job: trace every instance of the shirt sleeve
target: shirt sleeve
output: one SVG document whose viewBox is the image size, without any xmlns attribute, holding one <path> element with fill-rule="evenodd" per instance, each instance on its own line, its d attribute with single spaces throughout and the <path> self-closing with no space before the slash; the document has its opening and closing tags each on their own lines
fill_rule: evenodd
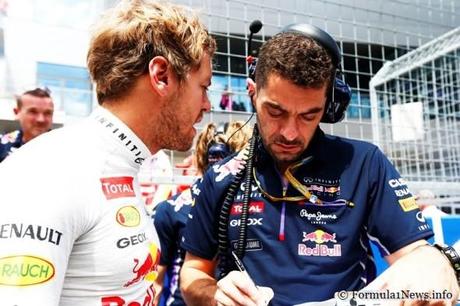
<svg viewBox="0 0 460 306">
<path fill-rule="evenodd" d="M 192 189 L 193 190 L 194 204 L 189 215 L 189 219 L 186 226 L 182 240 L 181 247 L 194 255 L 210 260 L 214 258 L 217 252 L 217 219 L 219 215 L 219 211 L 221 206 L 221 198 L 219 190 L 225 188 L 222 183 L 217 183 L 213 177 L 211 169 L 205 175 L 200 184 L 196 184 Z"/>
<path fill-rule="evenodd" d="M 415 199 L 409 190 L 406 181 L 402 178 L 395 168 L 377 147 L 371 154 L 369 165 L 369 182 L 370 194 L 369 199 L 370 209 L 367 224 L 367 229 L 370 240 L 377 244 L 383 256 L 388 255 L 413 242 L 431 237 L 433 233 L 425 221 L 416 203 Z"/>
<path fill-rule="evenodd" d="M 66 197 L 73 197 L 60 185 L 51 183 L 48 177 L 43 178 L 50 184 L 36 184 L 36 175 L 25 176 L 21 183 L 15 185 L 7 183 L 8 178 L 7 173 L 13 173 L 14 162 L 2 170 L 6 171 L 0 178 L 0 184 L 9 188 L 0 194 L 0 208 L 5 213 L 0 214 L 0 305 L 24 305 L 51 306 L 58 306 L 73 242 L 78 238 L 82 226 L 87 225 L 82 221 L 85 213 L 79 205 L 71 205 Z M 80 200 L 77 204 L 86 203 Z M 68 181 L 61 178 L 62 182 Z"/>
<path fill-rule="evenodd" d="M 173 212 L 172 205 L 167 201 L 160 202 L 156 208 L 155 213 L 153 217 L 155 226 L 160 242 L 161 247 L 161 251 L 160 264 L 165 266 L 172 264 L 173 259 L 174 255 L 174 250 L 178 239 L 177 235 L 177 231 L 175 229 L 174 210 Z"/>
</svg>

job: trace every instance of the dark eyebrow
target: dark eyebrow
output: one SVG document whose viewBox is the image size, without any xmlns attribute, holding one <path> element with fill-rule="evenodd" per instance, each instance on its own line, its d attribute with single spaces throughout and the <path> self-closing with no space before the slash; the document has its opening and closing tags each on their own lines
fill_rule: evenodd
<svg viewBox="0 0 460 306">
<path fill-rule="evenodd" d="M 304 115 L 313 114 L 321 112 L 323 108 L 319 107 L 315 107 L 315 108 L 310 109 L 307 111 L 300 114 L 300 115 Z"/>
<path fill-rule="evenodd" d="M 265 101 L 265 104 L 270 107 L 283 111 L 287 111 L 283 109 L 280 105 L 270 101 Z"/>
<path fill-rule="evenodd" d="M 324 109 L 320 107 L 315 107 L 299 114 L 302 115 L 315 114 L 320 112 Z M 268 106 L 281 111 L 286 112 L 286 110 L 284 109 L 279 105 L 275 103 L 270 101 L 266 101 L 267 106 Z"/>
</svg>

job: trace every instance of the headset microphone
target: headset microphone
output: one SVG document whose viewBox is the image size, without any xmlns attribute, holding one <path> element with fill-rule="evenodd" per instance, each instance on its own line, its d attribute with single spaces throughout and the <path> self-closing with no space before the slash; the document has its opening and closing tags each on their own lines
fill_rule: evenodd
<svg viewBox="0 0 460 306">
<path fill-rule="evenodd" d="M 255 80 L 255 73 L 256 63 L 257 59 L 252 56 L 251 47 L 253 35 L 254 34 L 258 33 L 261 29 L 263 25 L 261 21 L 259 20 L 256 20 L 252 21 L 249 27 L 250 32 L 248 42 L 248 48 L 247 52 L 248 56 L 247 56 L 246 60 L 248 64 L 248 74 L 251 79 Z"/>
</svg>

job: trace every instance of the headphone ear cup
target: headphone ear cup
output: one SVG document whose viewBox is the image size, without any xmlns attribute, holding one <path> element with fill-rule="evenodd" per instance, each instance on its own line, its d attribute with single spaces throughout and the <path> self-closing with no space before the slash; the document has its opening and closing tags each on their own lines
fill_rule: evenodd
<svg viewBox="0 0 460 306">
<path fill-rule="evenodd" d="M 348 84 L 344 82 L 341 78 L 335 77 L 334 85 L 328 94 L 324 113 L 321 122 L 326 123 L 335 123 L 340 121 L 344 118 L 346 110 L 351 100 L 352 94 L 351 89 Z"/>
</svg>

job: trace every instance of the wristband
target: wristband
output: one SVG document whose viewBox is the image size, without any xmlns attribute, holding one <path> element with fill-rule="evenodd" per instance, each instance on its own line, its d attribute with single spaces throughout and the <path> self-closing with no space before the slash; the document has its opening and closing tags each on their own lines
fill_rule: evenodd
<svg viewBox="0 0 460 306">
<path fill-rule="evenodd" d="M 432 245 L 437 249 L 448 259 L 452 266 L 456 274 L 458 280 L 460 281 L 460 256 L 455 249 L 451 246 L 444 246 L 437 244 Z"/>
</svg>

